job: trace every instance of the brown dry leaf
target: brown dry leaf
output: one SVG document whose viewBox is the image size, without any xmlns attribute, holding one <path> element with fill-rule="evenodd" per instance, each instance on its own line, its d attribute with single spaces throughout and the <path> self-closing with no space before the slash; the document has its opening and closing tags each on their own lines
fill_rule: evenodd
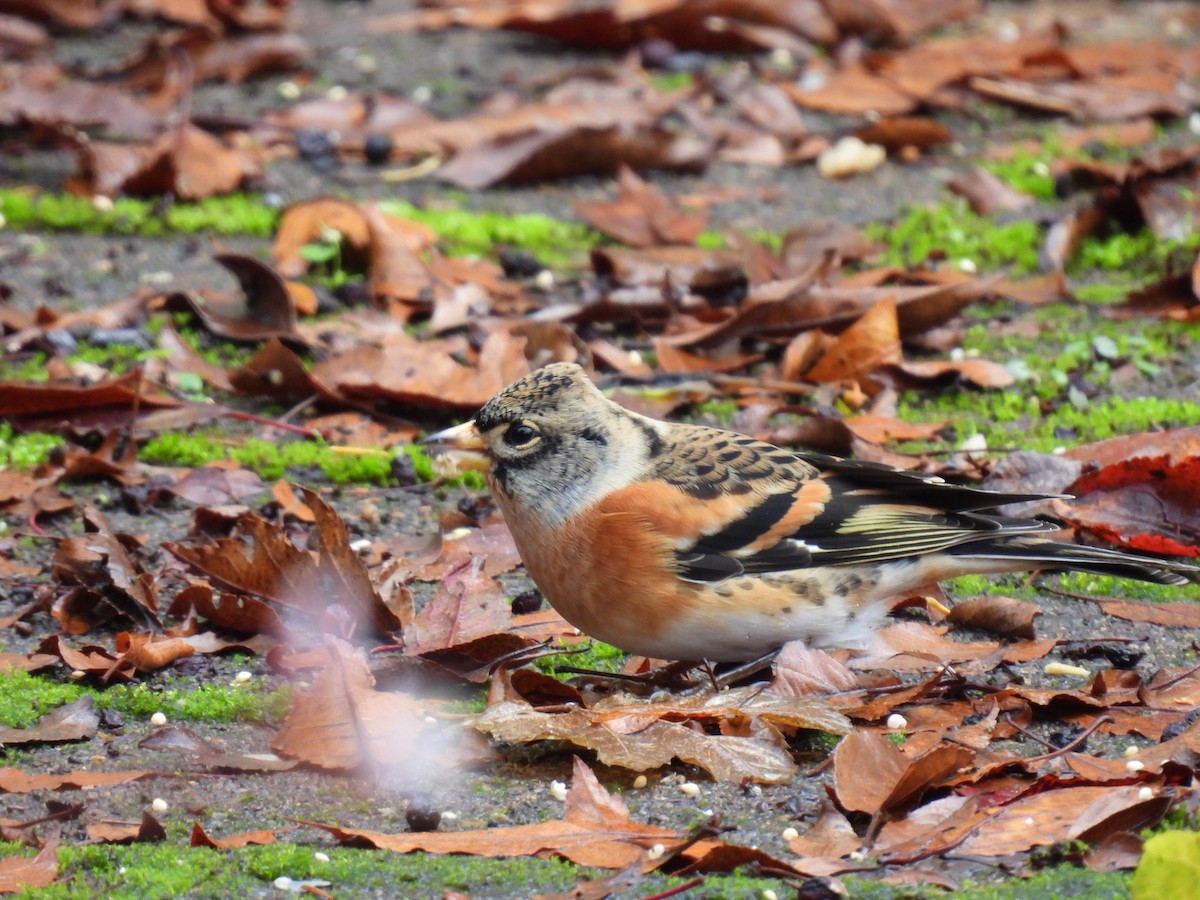
<svg viewBox="0 0 1200 900">
<path fill-rule="evenodd" d="M 284 336 L 296 337 L 297 316 L 291 295 L 284 280 L 276 270 L 251 256 L 232 254 L 218 254 L 214 259 L 239 281 L 243 299 L 233 304 L 227 298 L 208 295 L 194 296 L 189 293 L 175 293 L 164 298 L 164 307 L 170 311 L 191 311 L 212 334 L 238 341 L 256 341 Z"/>
<path fill-rule="evenodd" d="M 884 146 L 890 154 L 904 153 L 908 147 L 923 150 L 952 141 L 954 136 L 950 129 L 940 122 L 926 117 L 916 116 L 881 118 L 857 130 L 854 134 L 865 143 Z"/>
<path fill-rule="evenodd" d="M 892 417 L 867 413 L 845 419 L 845 426 L 858 438 L 878 445 L 906 441 L 935 441 L 948 422 L 914 423 Z"/>
<path fill-rule="evenodd" d="M 287 631 L 274 609 L 266 603 L 252 596 L 214 595 L 213 589 L 208 584 L 192 584 L 180 591 L 172 601 L 169 613 L 177 617 L 187 617 L 193 613 L 202 617 L 219 628 L 241 634 L 267 634 L 286 637 Z"/>
<path fill-rule="evenodd" d="M 390 769 L 411 771 L 421 765 L 451 765 L 454 739 L 438 733 L 424 721 L 424 704 L 405 693 L 376 691 L 364 653 L 343 641 L 330 637 L 326 642 L 326 663 L 313 679 L 311 687 L 297 691 L 282 726 L 272 740 L 271 748 L 283 755 L 326 770 Z"/>
<path fill-rule="evenodd" d="M 411 654 L 421 654 L 455 647 L 488 635 L 506 632 L 512 627 L 513 620 L 511 606 L 502 587 L 484 572 L 485 558 L 476 556 L 464 560 L 441 581 L 433 597 L 422 607 L 404 633 L 405 650 Z"/>
<path fill-rule="evenodd" d="M 856 675 L 824 651 L 810 648 L 800 641 L 790 641 L 784 645 L 774 659 L 774 675 L 770 684 L 770 691 L 781 696 L 825 695 L 859 688 L 859 683 Z"/>
<path fill-rule="evenodd" d="M 312 50 L 300 35 L 286 32 L 265 32 L 245 34 L 222 34 L 217 30 L 205 27 L 152 36 L 140 52 L 122 64 L 119 69 L 103 74 L 121 77 L 126 86 L 136 91 L 153 91 L 159 95 L 156 99 L 175 98 L 179 92 L 179 58 L 186 55 L 195 82 L 222 80 L 236 84 L 259 75 L 297 70 L 312 57 Z"/>
<path fill-rule="evenodd" d="M 129 424 L 131 408 L 136 407 L 143 410 L 180 407 L 179 401 L 169 395 L 157 392 L 144 383 L 141 370 L 135 370 L 118 377 L 87 386 L 62 383 L 33 384 L 26 382 L 0 382 L 0 418 L 36 430 L 55 430 L 56 425 L 68 424 L 77 429 L 84 429 L 93 421 L 107 418 L 120 419 L 120 428 Z"/>
<path fill-rule="evenodd" d="M 1075 499 L 1054 501 L 1057 513 L 1072 526 L 1124 547 L 1160 554 L 1200 556 L 1200 456 L 1191 456 L 1176 460 L 1164 455 L 1156 457 L 1136 457 L 1086 472 L 1066 489 Z"/>
<path fill-rule="evenodd" d="M 170 487 L 170 493 L 192 504 L 212 506 L 237 503 L 266 493 L 266 488 L 258 474 L 251 469 L 231 468 L 227 465 L 209 464 L 202 467 L 191 470 Z"/>
<path fill-rule="evenodd" d="M 610 797 L 587 766 L 576 756 L 572 784 L 568 793 L 564 819 L 517 826 L 489 828 L 472 831 L 391 835 L 362 829 L 349 829 L 309 822 L 302 823 L 325 830 L 341 841 L 404 853 L 419 851 L 440 854 L 464 854 L 489 857 L 560 856 L 580 865 L 607 868 L 620 868 L 643 860 L 646 850 L 656 844 L 677 841 L 681 836 L 673 831 L 631 821 L 620 797 Z"/>
<path fill-rule="evenodd" d="M 1170 627 L 1200 629 L 1200 603 L 1192 602 L 1140 602 L 1134 601 L 1097 599 L 1097 603 L 1105 613 L 1133 622 L 1150 623 Z"/>
<path fill-rule="evenodd" d="M 529 372 L 531 367 L 524 354 L 524 341 L 498 331 L 487 335 L 474 366 L 460 364 L 439 342 L 417 340 L 401 332 L 385 336 L 379 346 L 363 346 L 320 362 L 312 370 L 312 377 L 349 398 L 365 400 L 385 400 L 395 403 L 440 408 L 478 409 L 496 392 Z"/>
<path fill-rule="evenodd" d="M 623 164 L 635 170 L 702 171 L 709 163 L 713 148 L 708 142 L 692 134 L 680 133 L 660 122 L 666 111 L 646 109 L 636 98 L 631 97 L 609 104 L 540 104 L 535 118 L 531 107 L 518 111 L 524 130 L 515 130 L 510 122 L 479 122 L 478 139 L 459 150 L 451 160 L 437 170 L 437 178 L 466 190 L 477 190 L 500 183 L 516 184 L 582 175 L 603 175 L 617 172 Z M 423 140 L 429 139 L 429 128 L 424 128 Z"/>
<path fill-rule="evenodd" d="M 55 69 L 51 74 L 39 66 L 40 71 L 6 82 L 5 88 L 0 94 L 0 125 L 9 126 L 25 125 L 52 130 L 90 129 L 98 126 L 135 139 L 149 140 L 160 133 L 162 124 L 160 116 L 117 87 L 92 83 L 82 79 L 68 80 L 66 74 Z"/>
<path fill-rule="evenodd" d="M 45 887 L 54 883 L 58 876 L 58 855 L 59 837 L 56 833 L 47 838 L 34 857 L 14 856 L 0 859 L 0 893 L 20 893 L 32 888 Z"/>
<path fill-rule="evenodd" d="M 622 165 L 618 177 L 618 197 L 613 201 L 576 201 L 574 208 L 577 214 L 598 230 L 631 247 L 647 247 L 672 244 L 691 245 L 705 228 L 708 217 L 705 212 L 684 212 L 664 193 L 639 177 L 628 167 Z"/>
<path fill-rule="evenodd" d="M 285 760 L 268 753 L 234 753 L 219 748 L 201 738 L 183 726 L 169 725 L 155 731 L 137 744 L 142 749 L 174 752 L 179 754 L 190 764 L 215 771 L 250 772 L 286 771 L 296 767 L 298 762 L 294 760 Z"/>
<path fill-rule="evenodd" d="M 162 773 L 145 770 L 134 770 L 123 772 L 76 771 L 62 774 L 35 774 L 16 769 L 4 767 L 0 769 L 0 790 L 10 793 L 28 793 L 36 791 L 61 790 L 85 790 L 130 782 L 148 778 L 171 777 L 169 773 Z"/>
<path fill-rule="evenodd" d="M 99 512 L 88 506 L 84 515 L 85 535 L 66 537 L 60 542 L 52 564 L 52 576 L 64 584 L 88 588 L 103 593 L 108 603 L 136 621 L 158 625 L 158 601 L 153 577 L 131 558 L 125 546 L 133 541 L 126 536 L 112 533 Z"/>
<path fill-rule="evenodd" d="M 781 86 L 796 104 L 804 108 L 839 114 L 859 114 L 876 113 L 882 116 L 902 116 L 917 108 L 917 100 L 894 85 L 890 80 L 877 75 L 860 66 L 849 66 L 830 74 L 820 87 L 808 90 L 786 81 Z"/>
<path fill-rule="evenodd" d="M 857 321 L 845 330 L 805 375 L 807 379 L 818 383 L 835 382 L 855 382 L 872 393 L 877 388 L 869 375 L 883 365 L 902 362 L 899 327 L 895 302 L 889 297 L 883 299 Z"/>
<path fill-rule="evenodd" d="M 1042 614 L 1040 609 L 1031 603 L 1003 596 L 986 596 L 955 604 L 946 620 L 951 623 L 984 630 L 1001 637 L 1030 640 L 1035 638 L 1034 618 Z"/>
<path fill-rule="evenodd" d="M 265 829 L 241 833 L 222 838 L 211 838 L 198 822 L 193 824 L 189 846 L 226 850 L 249 846 L 256 846 L 269 845 L 275 843 L 277 839 L 276 831 Z"/>
<path fill-rule="evenodd" d="M 994 815 L 984 820 L 950 855 L 957 857 L 985 856 L 994 857 L 1024 852 L 1034 847 L 1079 839 L 1096 841 L 1113 833 L 1152 825 L 1158 822 L 1170 806 L 1170 798 L 1157 796 L 1147 800 L 1140 799 L 1138 785 L 1101 785 L 1068 787 L 1025 796 L 1003 807 Z"/>
<path fill-rule="evenodd" d="M 952 192 L 966 199 L 972 211 L 980 215 L 989 216 L 998 211 L 1007 211 L 1020 209 L 1035 203 L 1034 197 L 1016 190 L 1007 183 L 986 169 L 976 167 L 968 172 L 956 176 L 947 185 Z"/>
<path fill-rule="evenodd" d="M 624 286 L 649 286 L 659 290 L 686 290 L 699 294 L 720 296 L 745 286 L 746 276 L 737 255 L 725 250 L 712 250 L 696 247 L 673 246 L 639 249 L 628 249 L 612 247 L 595 247 L 590 254 L 595 274 Z"/>
<path fill-rule="evenodd" d="M 86 740 L 94 737 L 99 727 L 99 714 L 95 711 L 91 696 L 85 696 L 73 702 L 57 708 L 39 718 L 33 725 L 25 728 L 0 727 L 0 745 L 33 743 Z"/>
<path fill-rule="evenodd" d="M 948 384 L 960 379 L 982 388 L 993 388 L 1008 387 L 1015 383 L 1015 378 L 1007 368 L 1000 364 L 980 359 L 967 359 L 955 361 L 903 361 L 893 365 L 886 366 L 880 375 L 885 374 L 901 388 L 929 388 Z"/>
<path fill-rule="evenodd" d="M 102 141 L 89 142 L 80 150 L 79 173 L 68 183 L 89 195 L 115 196 L 122 194 L 137 196 L 153 196 L 169 194 L 189 201 L 231 192 L 263 174 L 256 154 L 244 149 L 234 148 L 195 126 L 187 125 L 180 131 L 170 131 L 149 145 L 120 144 Z"/>
<path fill-rule="evenodd" d="M 100 843 L 117 843 L 121 844 L 163 842 L 167 839 L 166 830 L 150 812 L 143 812 L 142 819 L 138 822 L 119 822 L 105 821 L 89 824 L 86 829 L 89 841 Z"/>
<path fill-rule="evenodd" d="M 804 698 L 752 698 L 744 692 L 727 692 L 712 698 L 670 704 L 632 703 L 626 698 L 591 709 L 579 709 L 560 714 L 542 713 L 523 703 L 509 701 L 498 704 L 472 720 L 471 725 L 503 741 L 563 740 L 593 750 L 602 763 L 643 771 L 658 768 L 676 759 L 705 768 L 715 780 L 735 783 L 746 778 L 765 783 L 789 783 L 797 768 L 772 722 L 792 728 L 811 728 L 841 734 L 849 727 L 845 719 L 821 702 Z M 687 720 L 703 719 L 730 724 L 739 720 L 759 718 L 766 727 L 749 729 L 756 737 L 728 734 L 709 735 L 688 726 Z"/>
<path fill-rule="evenodd" d="M 312 552 L 298 549 L 290 542 L 284 532 L 254 514 L 238 517 L 238 535 L 209 545 L 188 546 L 175 542 L 165 542 L 162 547 L 217 584 L 237 593 L 249 593 L 320 618 L 328 628 L 340 620 L 343 627 L 369 629 L 386 636 L 399 629 L 400 621 L 382 602 L 358 556 L 350 549 L 347 528 L 334 511 L 314 492 L 302 488 L 301 492 L 317 520 L 310 537 Z"/>
</svg>

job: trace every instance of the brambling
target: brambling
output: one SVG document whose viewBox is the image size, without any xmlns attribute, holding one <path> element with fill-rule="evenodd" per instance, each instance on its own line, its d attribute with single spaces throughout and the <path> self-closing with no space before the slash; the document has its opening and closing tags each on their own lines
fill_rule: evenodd
<svg viewBox="0 0 1200 900">
<path fill-rule="evenodd" d="M 627 410 L 606 398 L 576 364 L 557 363 L 528 374 L 490 398 L 472 421 L 425 438 L 436 448 L 458 452 L 460 462 L 483 469 L 529 573 L 554 608 L 581 631 L 633 654 L 672 660 L 738 661 L 756 659 L 797 638 L 815 646 L 862 647 L 888 607 L 885 601 L 950 577 L 1045 568 L 1091 572 L 1169 584 L 1196 578 L 1200 570 L 1187 564 L 1050 540 L 1035 534 L 1057 528 L 1049 522 L 979 512 L 1006 503 L 1043 498 L 960 487 L 935 476 L 823 455 L 790 451 L 740 434 L 703 426 L 662 422 Z"/>
</svg>

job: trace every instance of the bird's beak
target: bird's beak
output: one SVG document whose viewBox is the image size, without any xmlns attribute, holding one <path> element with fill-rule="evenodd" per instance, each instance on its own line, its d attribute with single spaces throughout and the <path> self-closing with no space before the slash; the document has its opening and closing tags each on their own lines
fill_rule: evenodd
<svg viewBox="0 0 1200 900">
<path fill-rule="evenodd" d="M 438 469 L 444 467 L 448 470 L 439 473 L 444 475 L 464 470 L 488 471 L 491 462 L 484 452 L 486 445 L 473 420 L 430 435 L 421 439 L 420 443 L 431 448 L 436 453 L 435 464 Z"/>
</svg>

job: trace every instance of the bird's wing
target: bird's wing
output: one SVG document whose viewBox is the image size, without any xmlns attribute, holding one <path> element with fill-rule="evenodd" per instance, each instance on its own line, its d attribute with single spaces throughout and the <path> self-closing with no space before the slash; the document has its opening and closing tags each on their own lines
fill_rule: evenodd
<svg viewBox="0 0 1200 900">
<path fill-rule="evenodd" d="M 973 510 L 1031 497 L 995 493 L 952 485 L 935 476 L 817 455 L 798 455 L 748 437 L 696 426 L 677 426 L 671 431 L 672 446 L 649 478 L 621 491 L 623 508 L 640 507 L 673 539 L 680 577 L 698 581 L 715 581 L 744 572 L 770 572 L 824 565 L 879 562 L 938 552 L 968 543 L 1053 529 L 1047 522 L 981 514 Z"/>
</svg>

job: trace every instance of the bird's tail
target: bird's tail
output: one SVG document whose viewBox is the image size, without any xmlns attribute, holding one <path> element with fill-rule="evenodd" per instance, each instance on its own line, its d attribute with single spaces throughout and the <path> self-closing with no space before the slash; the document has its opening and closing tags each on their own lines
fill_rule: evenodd
<svg viewBox="0 0 1200 900">
<path fill-rule="evenodd" d="M 992 541 L 985 546 L 978 543 L 964 545 L 949 552 L 979 559 L 991 559 L 1024 563 L 1029 569 L 1039 568 L 1077 571 L 1169 585 L 1200 581 L 1200 567 L 1179 560 L 1165 559 L 1101 547 L 1094 547 L 1032 537 L 1014 537 Z"/>
</svg>

